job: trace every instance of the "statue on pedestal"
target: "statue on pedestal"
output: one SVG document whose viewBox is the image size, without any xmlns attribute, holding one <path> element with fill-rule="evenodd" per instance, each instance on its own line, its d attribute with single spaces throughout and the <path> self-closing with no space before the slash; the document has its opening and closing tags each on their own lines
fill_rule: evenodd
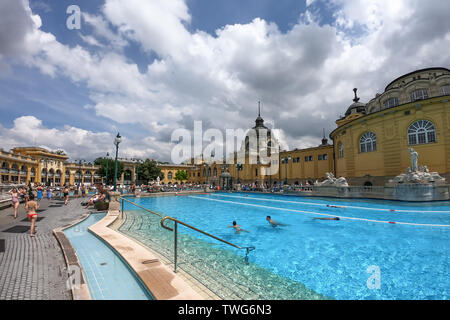
<svg viewBox="0 0 450 320">
<path fill-rule="evenodd" d="M 441 177 L 437 172 L 430 172 L 426 165 L 418 165 L 418 153 L 414 149 L 410 148 L 408 150 L 410 154 L 411 163 L 411 167 L 407 168 L 405 173 L 397 176 L 393 179 L 389 181 L 387 185 L 394 186 L 398 184 L 412 184 L 432 184 L 441 185 L 445 184 L 445 178 Z"/>
<path fill-rule="evenodd" d="M 414 149 L 410 148 L 408 150 L 410 154 L 411 162 L 411 168 L 412 172 L 417 172 L 418 170 L 418 154 Z"/>
</svg>

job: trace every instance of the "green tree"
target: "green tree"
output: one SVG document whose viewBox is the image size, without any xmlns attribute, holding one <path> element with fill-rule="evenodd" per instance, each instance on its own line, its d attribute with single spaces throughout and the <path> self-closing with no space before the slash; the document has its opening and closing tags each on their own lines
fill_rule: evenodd
<svg viewBox="0 0 450 320">
<path fill-rule="evenodd" d="M 159 175 L 161 181 L 164 177 L 164 175 L 159 167 L 157 167 L 157 162 L 153 160 L 149 159 L 146 159 L 145 161 L 137 165 L 136 170 L 137 177 L 142 181 L 143 180 L 147 182 L 147 181 L 152 180 L 156 180 Z"/>
<path fill-rule="evenodd" d="M 104 158 L 99 158 L 95 159 L 94 164 L 100 166 L 100 167 L 97 172 L 100 176 L 101 175 L 104 179 L 106 175 L 106 163 L 108 163 L 108 181 L 104 182 L 108 185 L 112 185 L 114 181 L 115 161 L 115 160 Z M 118 161 L 117 181 L 118 180 L 119 180 L 122 173 L 123 173 L 124 169 L 124 165 L 122 162 Z"/>
<path fill-rule="evenodd" d="M 180 181 L 184 181 L 188 180 L 189 176 L 188 172 L 184 170 L 180 170 L 176 172 L 175 176 L 175 180 Z"/>
</svg>

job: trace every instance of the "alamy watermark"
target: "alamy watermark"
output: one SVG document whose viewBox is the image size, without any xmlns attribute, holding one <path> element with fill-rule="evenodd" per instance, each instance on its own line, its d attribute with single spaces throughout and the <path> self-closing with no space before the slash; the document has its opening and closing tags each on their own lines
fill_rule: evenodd
<svg viewBox="0 0 450 320">
<path fill-rule="evenodd" d="M 171 159 L 172 163 L 179 164 L 189 162 L 193 159 L 194 164 L 207 163 L 225 164 L 229 165 L 236 164 L 256 164 L 263 165 L 260 169 L 261 176 L 277 174 L 279 169 L 279 153 L 280 147 L 277 139 L 273 136 L 275 131 L 265 127 L 255 128 L 247 130 L 241 129 L 225 129 L 225 137 L 222 130 L 211 128 L 203 132 L 202 121 L 194 121 L 194 132 L 181 128 L 174 130 L 171 136 L 171 142 L 176 144 L 171 151 Z"/>
<path fill-rule="evenodd" d="M 381 289 L 381 272 L 380 267 L 375 265 L 370 265 L 372 266 L 367 267 L 366 272 L 370 275 L 367 280 L 366 284 L 368 289 L 372 290 L 377 289 L 377 290 Z"/>
<path fill-rule="evenodd" d="M 73 29 L 80 30 L 81 28 L 81 10 L 79 6 L 77 5 L 71 5 L 67 7 L 66 12 L 69 16 L 66 20 L 66 25 L 69 30 L 75 30 Z"/>
</svg>

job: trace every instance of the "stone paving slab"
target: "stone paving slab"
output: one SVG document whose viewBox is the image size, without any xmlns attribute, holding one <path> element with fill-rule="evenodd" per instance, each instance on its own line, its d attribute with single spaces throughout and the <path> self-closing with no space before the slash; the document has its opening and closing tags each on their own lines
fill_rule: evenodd
<svg viewBox="0 0 450 320">
<path fill-rule="evenodd" d="M 64 202 L 56 198 L 50 201 L 43 199 L 40 203 L 39 217 L 44 218 L 36 223 L 37 233 L 34 238 L 30 237 L 29 230 L 23 233 L 2 232 L 8 229 L 19 226 L 29 227 L 30 223 L 26 219 L 26 214 L 23 203 L 19 207 L 18 219 L 13 219 L 13 209 L 9 207 L 0 211 L 0 238 L 3 243 L 4 251 L 0 253 L 0 300 L 72 300 L 71 291 L 65 286 L 68 278 L 64 257 L 60 247 L 52 232 L 55 228 L 67 225 L 68 221 L 76 220 L 83 214 L 89 211 L 79 204 L 86 199 L 71 199 L 67 206 L 57 206 Z"/>
</svg>

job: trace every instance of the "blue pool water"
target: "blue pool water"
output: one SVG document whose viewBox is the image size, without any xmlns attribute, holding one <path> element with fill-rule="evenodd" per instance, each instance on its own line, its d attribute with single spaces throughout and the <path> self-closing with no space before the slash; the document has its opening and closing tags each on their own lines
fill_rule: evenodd
<svg viewBox="0 0 450 320">
<path fill-rule="evenodd" d="M 145 288 L 143 288 L 139 281 L 128 267 L 114 251 L 100 239 L 88 231 L 88 227 L 94 224 L 103 218 L 107 214 L 103 213 L 91 214 L 87 219 L 76 225 L 64 230 L 64 232 L 70 241 L 76 252 L 81 264 L 92 299 L 97 300 L 148 300 L 152 298 Z"/>
<path fill-rule="evenodd" d="M 450 299 L 449 255 L 450 233 L 450 202 L 424 204 L 383 201 L 327 199 L 296 197 L 277 195 L 233 193 L 218 193 L 210 195 L 144 198 L 130 198 L 133 202 L 150 209 L 179 219 L 207 232 L 240 246 L 255 246 L 256 250 L 250 253 L 250 261 L 280 276 L 300 283 L 322 295 L 338 299 Z M 218 242 L 180 225 L 179 231 L 212 243 Z M 250 233 L 236 234 L 230 226 L 234 220 Z M 266 220 L 267 215 L 287 226 L 271 227 Z M 340 221 L 325 221 L 312 218 L 340 216 Z M 133 205 L 125 203 L 125 210 L 136 210 Z M 229 246 L 216 244 L 226 250 L 237 251 Z M 344 208 L 333 208 L 326 205 L 346 206 Z"/>
</svg>

